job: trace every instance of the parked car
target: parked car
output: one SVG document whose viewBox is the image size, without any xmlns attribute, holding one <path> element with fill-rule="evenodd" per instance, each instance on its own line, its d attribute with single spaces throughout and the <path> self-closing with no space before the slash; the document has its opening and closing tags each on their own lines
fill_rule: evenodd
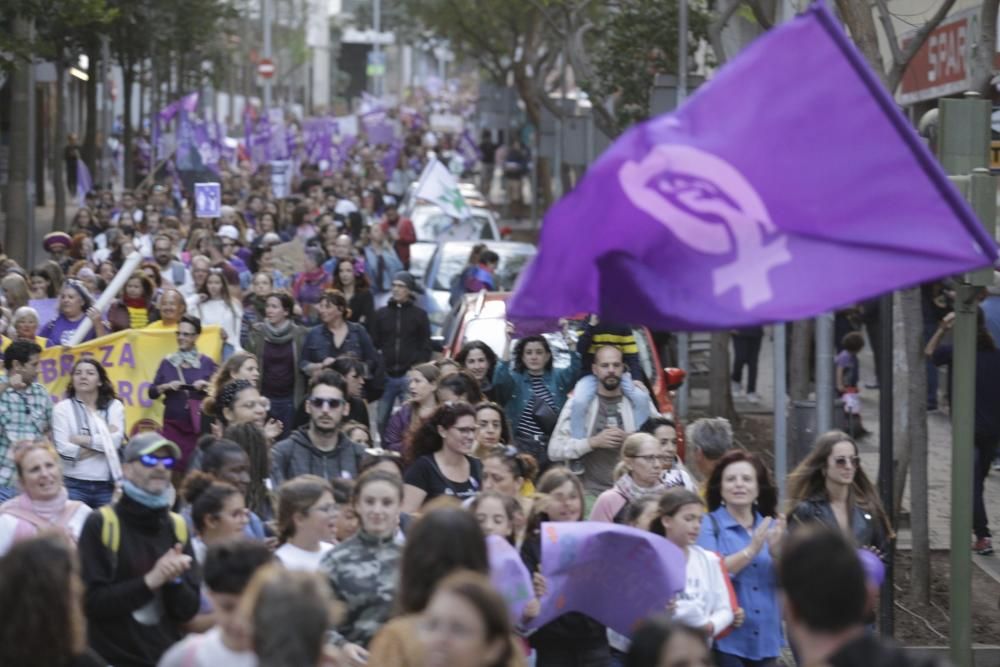
<svg viewBox="0 0 1000 667">
<path fill-rule="evenodd" d="M 490 346 L 498 356 L 502 355 L 506 334 L 506 308 L 511 292 L 483 292 L 467 295 L 451 313 L 444 325 L 441 343 L 445 356 L 455 357 L 467 341 L 480 340 Z M 663 367 L 651 332 L 648 328 L 640 326 L 631 328 L 637 344 L 640 365 L 659 412 L 677 422 L 678 454 L 683 461 L 685 455 L 684 446 L 683 427 L 676 415 L 672 400 L 672 392 L 682 384 L 686 374 L 682 369 Z M 557 333 L 559 326 L 558 321 L 552 321 L 549 328 L 550 333 L 544 333 L 553 352 L 553 364 L 556 369 L 569 366 L 569 351 L 562 336 Z M 584 327 L 585 314 L 570 318 L 570 334 L 574 343 Z"/>
<path fill-rule="evenodd" d="M 432 333 L 438 333 L 452 308 L 450 301 L 452 281 L 465 269 L 470 254 L 477 241 L 449 241 L 438 244 L 427 264 L 422 279 L 426 292 L 417 302 L 427 310 L 432 326 Z M 500 262 L 494 277 L 498 291 L 510 291 L 523 268 L 537 253 L 537 248 L 530 243 L 506 241 L 489 241 L 486 246 L 500 256 Z"/>
</svg>

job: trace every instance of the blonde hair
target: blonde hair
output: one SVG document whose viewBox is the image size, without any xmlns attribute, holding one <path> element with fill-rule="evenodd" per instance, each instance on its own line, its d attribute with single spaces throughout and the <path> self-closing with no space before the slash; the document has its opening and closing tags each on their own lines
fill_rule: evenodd
<svg viewBox="0 0 1000 667">
<path fill-rule="evenodd" d="M 643 432 L 638 432 L 630 435 L 624 440 L 621 450 L 620 460 L 616 465 L 613 472 L 613 477 L 616 481 L 630 471 L 629 465 L 626 460 L 638 456 L 643 444 L 650 441 L 659 446 L 659 442 L 653 435 Z"/>
<path fill-rule="evenodd" d="M 22 467 L 24 460 L 31 452 L 39 450 L 47 452 L 57 464 L 60 463 L 60 458 L 58 453 L 52 443 L 44 439 L 36 440 L 25 440 L 14 443 L 13 448 L 13 459 L 19 479 L 23 479 L 23 471 Z M 61 475 L 61 465 L 58 467 Z"/>
</svg>

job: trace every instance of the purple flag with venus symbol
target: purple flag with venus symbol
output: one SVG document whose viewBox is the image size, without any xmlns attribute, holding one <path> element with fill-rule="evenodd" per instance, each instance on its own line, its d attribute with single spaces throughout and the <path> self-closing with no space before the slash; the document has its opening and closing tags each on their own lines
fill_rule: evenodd
<svg viewBox="0 0 1000 667">
<path fill-rule="evenodd" d="M 511 319 L 535 319 L 593 312 L 608 320 L 671 330 L 707 330 L 802 319 L 892 290 L 989 265 L 997 259 L 997 248 L 826 7 L 818 2 L 803 14 L 765 34 L 710 80 L 676 111 L 629 128 L 588 170 L 584 179 L 546 214 L 538 255 L 522 276 L 509 308 Z"/>
</svg>

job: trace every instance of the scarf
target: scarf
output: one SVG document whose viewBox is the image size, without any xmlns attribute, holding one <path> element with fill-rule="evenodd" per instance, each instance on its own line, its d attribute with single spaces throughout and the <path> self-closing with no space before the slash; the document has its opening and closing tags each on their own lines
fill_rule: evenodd
<svg viewBox="0 0 1000 667">
<path fill-rule="evenodd" d="M 286 320 L 281 326 L 276 327 L 266 320 L 263 323 L 262 331 L 265 342 L 275 345 L 282 345 L 287 343 L 293 339 L 294 332 L 291 320 Z"/>
<path fill-rule="evenodd" d="M 122 489 L 125 494 L 138 503 L 149 509 L 154 510 L 167 509 L 172 503 L 172 495 L 169 491 L 159 495 L 150 493 L 140 488 L 128 479 L 125 479 Z"/>
<path fill-rule="evenodd" d="M 64 486 L 55 498 L 45 501 L 33 500 L 25 494 L 21 495 L 20 505 L 24 509 L 35 514 L 53 524 L 64 510 L 68 499 L 68 493 Z"/>
<path fill-rule="evenodd" d="M 637 498 L 645 494 L 660 493 L 666 490 L 666 486 L 659 482 L 650 487 L 640 487 L 631 476 L 631 474 L 626 473 L 615 482 L 614 489 L 626 498 L 627 502 L 631 503 Z"/>
<path fill-rule="evenodd" d="M 167 356 L 167 361 L 180 370 L 184 364 L 191 368 L 200 368 L 200 360 L 201 356 L 197 349 L 186 351 L 179 350 Z"/>
</svg>

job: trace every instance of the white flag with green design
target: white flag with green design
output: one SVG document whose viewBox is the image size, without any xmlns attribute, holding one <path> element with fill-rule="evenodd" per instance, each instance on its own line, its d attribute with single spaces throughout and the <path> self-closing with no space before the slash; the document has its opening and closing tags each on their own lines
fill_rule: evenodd
<svg viewBox="0 0 1000 667">
<path fill-rule="evenodd" d="M 419 180 L 419 184 L 414 197 L 434 203 L 442 209 L 444 213 L 455 218 L 464 219 L 470 216 L 471 212 L 468 205 L 459 190 L 456 177 L 441 163 L 433 158 L 425 168 Z"/>
</svg>

